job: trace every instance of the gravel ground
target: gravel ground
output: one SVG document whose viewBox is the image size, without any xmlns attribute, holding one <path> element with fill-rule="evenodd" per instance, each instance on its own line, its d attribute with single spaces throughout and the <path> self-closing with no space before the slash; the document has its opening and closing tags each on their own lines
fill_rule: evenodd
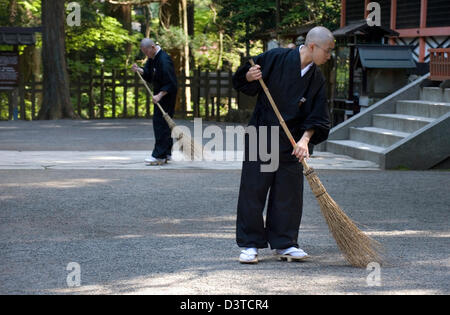
<svg viewBox="0 0 450 315">
<path fill-rule="evenodd" d="M 387 263 L 379 268 L 380 282 L 367 281 L 372 271 L 350 267 L 339 252 L 330 234 L 314 197 L 305 180 L 304 211 L 299 238 L 300 246 L 313 257 L 308 261 L 301 263 L 278 262 L 270 249 L 261 250 L 259 265 L 240 265 L 237 261 L 239 250 L 235 242 L 235 216 L 240 176 L 240 170 L 147 170 L 0 170 L 0 294 L 301 294 L 450 294 L 449 222 L 450 188 L 449 172 L 438 171 L 354 171 L 320 170 L 319 176 L 330 194 L 352 219 L 360 223 L 369 234 L 383 244 L 386 250 Z M 67 268 L 72 261 L 80 268 L 80 286 L 73 287 L 73 269 Z"/>
</svg>

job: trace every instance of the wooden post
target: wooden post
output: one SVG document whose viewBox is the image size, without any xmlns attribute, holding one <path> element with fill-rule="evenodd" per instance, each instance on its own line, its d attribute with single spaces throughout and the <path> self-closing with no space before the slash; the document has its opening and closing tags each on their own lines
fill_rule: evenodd
<svg viewBox="0 0 450 315">
<path fill-rule="evenodd" d="M 95 117 L 93 105 L 93 84 L 94 86 L 93 79 L 93 72 L 91 67 L 89 70 L 89 89 L 88 93 L 89 101 L 89 119 L 94 119 Z"/>
<path fill-rule="evenodd" d="M 114 68 L 112 71 L 112 108 L 112 118 L 116 118 L 116 71 Z"/>
<path fill-rule="evenodd" d="M 349 100 L 353 100 L 353 96 L 354 90 L 353 86 L 354 78 L 354 59 L 355 47 L 356 46 L 352 45 L 350 47 L 350 54 L 349 59 L 350 57 L 349 64 L 349 79 L 348 84 L 349 82 L 348 91 L 349 91 L 348 98 Z"/>
<path fill-rule="evenodd" d="M 180 81 L 181 99 L 181 106 L 183 113 L 182 115 L 185 119 L 186 115 L 187 108 L 186 97 L 186 76 L 184 72 L 184 70 L 181 74 L 179 83 Z"/>
<path fill-rule="evenodd" d="M 195 79 L 197 92 L 195 103 L 194 106 L 194 117 L 200 117 L 200 101 L 201 83 L 201 71 L 199 66 L 196 71 L 196 81 Z"/>
<path fill-rule="evenodd" d="M 211 118 L 212 120 L 215 115 L 215 98 L 213 95 L 211 98 Z"/>
<path fill-rule="evenodd" d="M 134 92 L 135 92 L 134 98 L 135 102 L 135 118 L 138 118 L 139 116 L 139 83 L 137 74 L 135 72 L 134 77 L 134 84 L 135 88 Z"/>
<path fill-rule="evenodd" d="M 229 112 L 232 108 L 232 72 L 233 71 L 229 70 L 228 81 L 228 110 Z"/>
<path fill-rule="evenodd" d="M 205 75 L 205 119 L 208 120 L 209 118 L 209 70 L 206 70 Z"/>
<path fill-rule="evenodd" d="M 100 118 L 103 119 L 104 119 L 104 92 L 105 88 L 104 79 L 104 68 L 102 65 L 101 70 L 101 74 L 100 91 Z"/>
<path fill-rule="evenodd" d="M 150 118 L 151 117 L 150 108 L 150 95 L 146 89 L 146 118 Z"/>
<path fill-rule="evenodd" d="M 220 122 L 220 110 L 221 86 L 221 71 L 219 70 L 217 71 L 216 92 L 217 97 L 216 108 L 216 121 L 219 122 Z"/>
<path fill-rule="evenodd" d="M 25 104 L 24 99 L 25 91 L 24 93 L 25 87 L 24 77 L 21 72 L 20 74 L 19 72 L 19 85 L 18 89 L 19 99 L 19 107 L 18 109 L 19 119 L 24 120 L 26 120 L 25 109 Z M 14 47 L 17 49 L 17 46 Z"/>
<path fill-rule="evenodd" d="M 35 120 L 36 116 L 35 114 L 36 112 L 36 103 L 35 99 L 36 95 L 36 86 L 35 77 L 33 73 L 31 76 L 31 120 Z"/>
<path fill-rule="evenodd" d="M 8 116 L 8 120 L 13 120 L 14 118 L 14 109 L 17 105 L 17 92 L 18 88 L 13 88 L 9 93 L 9 105 Z"/>
<path fill-rule="evenodd" d="M 394 30 L 396 29 L 396 25 L 397 7 L 397 0 L 391 0 L 390 26 L 391 29 Z M 392 38 L 390 38 L 389 41 L 390 45 L 395 45 L 396 41 Z"/>
<path fill-rule="evenodd" d="M 127 82 L 127 71 L 125 70 L 123 70 L 124 75 L 123 78 L 123 113 L 122 117 L 125 118 L 127 118 Z"/>
<path fill-rule="evenodd" d="M 22 82 L 22 83 L 19 88 L 20 104 L 20 119 L 22 120 L 26 120 L 25 100 L 25 82 Z"/>
<path fill-rule="evenodd" d="M 364 19 L 367 19 L 368 13 L 367 8 L 369 1 L 370 0 L 365 0 L 364 7 Z"/>
<path fill-rule="evenodd" d="M 420 28 L 422 29 L 426 28 L 427 16 L 427 0 L 421 0 L 421 7 L 420 24 Z M 425 58 L 426 50 L 425 52 L 426 47 L 426 43 L 425 39 L 424 34 L 420 34 L 419 47 L 419 62 L 421 63 L 425 62 Z"/>
<path fill-rule="evenodd" d="M 190 86 L 192 98 L 193 108 L 192 106 L 193 118 L 197 117 L 196 116 L 196 103 L 197 95 L 196 97 L 197 79 L 197 71 L 194 67 L 193 69 L 193 75 L 190 82 Z"/>
<path fill-rule="evenodd" d="M 340 26 L 341 28 L 346 26 L 346 0 L 341 0 L 341 11 Z"/>
<path fill-rule="evenodd" d="M 82 117 L 81 110 L 81 99 L 82 93 L 81 84 L 81 75 L 79 75 L 77 79 L 77 111 L 80 118 Z"/>
</svg>

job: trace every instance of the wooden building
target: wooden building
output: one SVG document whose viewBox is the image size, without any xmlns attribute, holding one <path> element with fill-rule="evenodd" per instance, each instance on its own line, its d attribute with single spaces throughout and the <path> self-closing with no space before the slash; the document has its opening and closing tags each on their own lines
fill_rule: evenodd
<svg viewBox="0 0 450 315">
<path fill-rule="evenodd" d="M 418 63 L 425 63 L 429 62 L 429 48 L 445 48 L 450 47 L 450 0 L 377 0 L 381 8 L 381 26 L 388 28 L 400 34 L 391 38 L 388 44 L 395 45 L 412 45 L 414 57 Z M 370 12 L 366 10 L 367 6 L 371 1 L 367 0 L 341 0 L 341 27 L 345 27 L 353 22 L 365 19 Z"/>
<path fill-rule="evenodd" d="M 430 49 L 450 47 L 450 0 L 380 0 L 376 1 L 380 6 L 381 25 L 375 26 L 369 26 L 366 19 L 371 12 L 368 6 L 371 1 L 365 0 L 341 0 L 341 17 L 340 24 L 341 28 L 333 32 L 337 40 L 335 59 L 336 76 L 333 101 L 333 110 L 350 115 L 359 112 L 360 106 L 367 107 L 384 97 L 392 93 L 408 83 L 408 78 L 412 75 L 421 75 L 429 73 Z M 334 121 L 335 125 L 341 121 Z"/>
</svg>

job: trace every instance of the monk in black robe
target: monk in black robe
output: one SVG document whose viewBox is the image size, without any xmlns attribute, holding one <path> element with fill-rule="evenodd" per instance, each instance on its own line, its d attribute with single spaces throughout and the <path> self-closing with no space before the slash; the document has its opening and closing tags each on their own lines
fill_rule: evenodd
<svg viewBox="0 0 450 315">
<path fill-rule="evenodd" d="M 239 258 L 240 263 L 258 263 L 258 249 L 270 246 L 280 258 L 299 260 L 309 257 L 299 246 L 297 241 L 302 213 L 303 193 L 303 177 L 301 159 L 309 157 L 308 145 L 317 144 L 327 139 L 330 127 L 329 111 L 327 101 L 325 80 L 317 66 L 329 61 L 334 45 L 334 38 L 330 31 L 323 27 L 316 27 L 309 32 L 304 45 L 295 49 L 279 48 L 273 49 L 253 58 L 256 65 L 252 67 L 248 62 L 239 68 L 233 78 L 234 89 L 257 98 L 257 103 L 249 124 L 257 129 L 263 126 L 281 126 L 258 80 L 262 78 L 265 82 L 286 123 L 297 143 L 294 150 L 283 129 L 279 127 L 279 168 L 272 172 L 261 172 L 261 165 L 265 163 L 259 159 L 255 161 L 249 160 L 249 147 L 249 142 L 259 140 L 252 139 L 246 134 L 245 151 L 237 209 L 236 238 L 238 246 L 244 248 Z M 264 225 L 263 213 L 268 194 L 267 217 Z"/>
<path fill-rule="evenodd" d="M 144 161 L 150 165 L 160 165 L 165 163 L 171 159 L 171 153 L 173 145 L 173 140 L 171 136 L 171 132 L 169 127 L 156 103 L 160 103 L 165 112 L 167 112 L 169 116 L 173 118 L 175 107 L 177 91 L 177 80 L 173 63 L 170 57 L 160 46 L 155 44 L 151 39 L 146 38 L 141 41 L 141 49 L 148 59 L 143 69 L 134 64 L 132 68 L 133 71 L 139 71 L 143 76 L 144 80 L 153 84 L 153 91 L 154 95 L 153 99 L 154 105 L 153 125 L 156 143 L 151 156 Z"/>
</svg>

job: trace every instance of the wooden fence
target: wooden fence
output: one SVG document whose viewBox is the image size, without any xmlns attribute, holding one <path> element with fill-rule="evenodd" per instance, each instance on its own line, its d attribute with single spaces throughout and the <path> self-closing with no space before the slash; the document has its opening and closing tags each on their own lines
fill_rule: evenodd
<svg viewBox="0 0 450 315">
<path fill-rule="evenodd" d="M 441 81 L 450 80 L 450 48 L 439 48 L 435 49 L 429 49 L 430 55 L 430 80 Z"/>
<path fill-rule="evenodd" d="M 99 74 L 94 74 L 91 69 L 87 75 L 71 78 L 70 91 L 73 102 L 74 111 L 82 118 L 87 119 L 124 118 L 151 118 L 153 105 L 149 94 L 137 75 L 129 71 L 123 70 L 119 71 L 115 70 L 108 74 L 102 68 Z M 203 117 L 207 120 L 213 120 L 220 121 L 230 108 L 237 107 L 239 96 L 232 86 L 232 71 L 224 71 L 210 72 L 196 69 L 193 76 L 187 77 L 182 75 L 178 77 L 179 110 L 176 111 L 176 115 L 183 118 L 194 117 Z M 8 110 L 7 119 L 36 120 L 39 110 L 39 101 L 42 97 L 42 82 L 36 82 L 32 75 L 32 80 L 20 86 L 16 92 L 9 96 L 9 106 L 0 107 L 0 118 L 2 111 Z M 191 106 L 187 105 L 184 89 L 189 89 L 191 96 Z M 109 102 L 105 102 L 107 93 Z M 11 98 L 18 98 L 12 102 Z"/>
</svg>

